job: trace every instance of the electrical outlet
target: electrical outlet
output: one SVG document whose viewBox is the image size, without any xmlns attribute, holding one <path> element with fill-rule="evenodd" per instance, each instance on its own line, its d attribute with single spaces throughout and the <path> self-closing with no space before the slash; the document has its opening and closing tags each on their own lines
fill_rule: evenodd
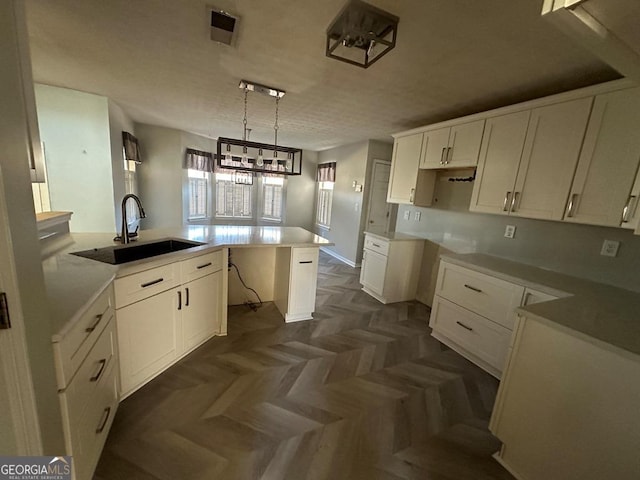
<svg viewBox="0 0 640 480">
<path fill-rule="evenodd" d="M 507 225 L 505 229 L 504 236 L 504 237 L 512 239 L 514 238 L 516 229 L 516 226 L 512 225 Z"/>
<path fill-rule="evenodd" d="M 612 257 L 616 257 L 619 247 L 620 242 L 616 241 L 608 240 L 604 240 L 600 255 Z"/>
<path fill-rule="evenodd" d="M 421 212 L 417 211 L 415 212 L 414 213 L 414 221 L 419 222 L 421 218 Z"/>
<path fill-rule="evenodd" d="M 410 220 L 410 213 L 412 213 L 408 210 L 405 211 L 403 216 L 404 220 Z"/>
</svg>

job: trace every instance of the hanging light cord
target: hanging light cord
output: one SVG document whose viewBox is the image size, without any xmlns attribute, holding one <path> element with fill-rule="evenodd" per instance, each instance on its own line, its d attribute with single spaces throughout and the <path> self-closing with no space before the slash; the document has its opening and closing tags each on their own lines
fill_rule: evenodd
<svg viewBox="0 0 640 480">
<path fill-rule="evenodd" d="M 247 141 L 247 106 L 248 102 L 247 99 L 248 91 L 245 87 L 244 92 L 244 108 L 243 129 L 243 141 Z"/>
<path fill-rule="evenodd" d="M 277 157 L 278 131 L 279 126 L 278 125 L 278 115 L 279 99 L 279 95 L 277 95 L 276 98 L 275 118 L 274 131 L 275 136 L 274 147 L 274 158 L 278 158 Z"/>
</svg>

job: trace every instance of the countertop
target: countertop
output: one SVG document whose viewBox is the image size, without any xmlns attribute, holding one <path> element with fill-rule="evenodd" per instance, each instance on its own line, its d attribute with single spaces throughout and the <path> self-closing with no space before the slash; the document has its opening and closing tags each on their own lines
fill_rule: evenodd
<svg viewBox="0 0 640 480">
<path fill-rule="evenodd" d="M 364 234 L 378 238 L 382 240 L 391 241 L 408 241 L 423 240 L 423 238 L 399 232 L 387 232 L 369 231 L 365 231 Z"/>
<path fill-rule="evenodd" d="M 571 332 L 586 340 L 618 353 L 640 355 L 640 294 L 635 292 L 526 265 L 483 254 L 444 254 L 442 260 L 462 266 L 518 284 L 561 297 L 559 299 L 518 308 L 517 310 L 525 316 Z"/>
<path fill-rule="evenodd" d="M 53 332 L 53 341 L 59 341 L 86 309 L 115 278 L 124 276 L 200 255 L 217 248 L 235 248 L 329 246 L 334 244 L 326 239 L 299 227 L 243 226 L 206 225 L 177 228 L 146 230 L 141 231 L 136 243 L 140 244 L 145 242 L 168 238 L 186 239 L 205 243 L 205 245 L 157 256 L 120 265 L 111 265 L 69 254 L 72 252 L 115 245 L 113 241 L 114 233 L 74 233 L 61 236 L 56 251 L 42 260 Z"/>
</svg>

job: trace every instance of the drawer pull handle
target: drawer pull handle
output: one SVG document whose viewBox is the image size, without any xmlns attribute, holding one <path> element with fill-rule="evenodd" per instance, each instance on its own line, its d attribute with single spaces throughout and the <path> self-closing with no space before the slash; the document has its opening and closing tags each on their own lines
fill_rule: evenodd
<svg viewBox="0 0 640 480">
<path fill-rule="evenodd" d="M 182 308 L 182 292 L 180 291 L 177 292 L 178 296 L 178 310 L 181 310 Z"/>
<path fill-rule="evenodd" d="M 379 244 L 375 243 L 372 242 L 372 244 L 374 247 L 381 248 Z"/>
<path fill-rule="evenodd" d="M 473 328 L 469 327 L 466 325 L 458 321 L 456 321 L 456 323 L 465 329 L 469 331 L 473 331 Z"/>
<path fill-rule="evenodd" d="M 102 433 L 108 422 L 108 420 L 110 416 L 111 411 L 111 407 L 106 407 L 104 410 L 102 422 L 101 420 L 100 425 L 96 430 L 96 434 L 98 434 Z"/>
<path fill-rule="evenodd" d="M 313 263 L 313 261 L 299 261 L 300 264 L 309 264 Z"/>
<path fill-rule="evenodd" d="M 102 319 L 103 318 L 103 314 L 99 314 L 95 316 L 96 320 L 95 323 L 91 326 L 85 329 L 86 334 L 87 333 L 90 333 L 94 331 L 95 330 Z"/>
<path fill-rule="evenodd" d="M 202 265 L 197 266 L 196 269 L 202 269 L 212 265 L 212 262 L 207 262 L 209 263 L 206 263 Z"/>
<path fill-rule="evenodd" d="M 97 382 L 101 376 L 103 372 L 107 362 L 107 359 L 101 359 L 98 363 L 100 364 L 100 368 L 98 372 L 94 376 L 90 378 L 90 382 Z"/>
<path fill-rule="evenodd" d="M 185 288 L 186 298 L 185 302 L 185 306 L 189 306 L 189 297 L 190 299 L 189 291 L 189 287 Z"/>
<path fill-rule="evenodd" d="M 164 281 L 163 277 L 146 283 L 141 284 L 141 287 L 144 288 L 160 283 Z"/>
<path fill-rule="evenodd" d="M 482 293 L 482 290 L 467 284 L 464 284 L 464 287 L 471 290 L 476 292 L 478 293 Z"/>
<path fill-rule="evenodd" d="M 507 212 L 508 210 L 509 201 L 511 197 L 512 192 L 511 191 L 507 191 L 503 203 L 503 211 Z"/>
</svg>

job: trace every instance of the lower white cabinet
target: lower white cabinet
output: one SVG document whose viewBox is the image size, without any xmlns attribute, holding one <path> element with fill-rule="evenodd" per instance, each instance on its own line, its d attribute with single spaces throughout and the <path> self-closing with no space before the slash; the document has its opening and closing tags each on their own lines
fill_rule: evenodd
<svg viewBox="0 0 640 480">
<path fill-rule="evenodd" d="M 113 303 L 113 290 L 110 285 L 85 311 L 69 330 L 54 336 L 54 360 L 58 376 L 59 399 L 62 413 L 66 450 L 66 455 L 73 456 L 74 479 L 86 480 L 92 477 L 117 409 L 119 400 L 119 383 L 118 348 Z"/>
<path fill-rule="evenodd" d="M 362 290 L 385 304 L 416 299 L 416 293 L 424 244 L 424 240 L 416 238 L 388 239 L 374 234 L 366 233 L 360 277 L 360 282 L 363 286 Z"/>
<path fill-rule="evenodd" d="M 319 247 L 304 247 L 286 248 L 282 247 L 276 250 L 276 271 L 274 291 L 274 298 L 276 306 L 287 322 L 313 319 L 312 314 L 315 309 L 315 303 L 317 280 Z"/>
<path fill-rule="evenodd" d="M 494 376 L 500 378 L 510 352 L 517 315 L 515 311 L 516 307 L 552 300 L 557 297 L 483 273 L 458 265 L 452 264 L 443 259 L 440 264 L 435 294 L 429 324 L 433 330 L 432 335 Z"/>
<path fill-rule="evenodd" d="M 640 356 L 587 339 L 564 328 L 525 317 L 518 322 L 513 350 L 500 387 L 489 426 L 490 430 L 504 443 L 496 458 L 519 480 L 600 480 L 604 479 L 633 480 L 640 478 L 640 463 L 638 452 L 640 441 L 640 417 L 637 413 L 640 402 Z"/>
<path fill-rule="evenodd" d="M 129 395 L 208 339 L 215 335 L 226 335 L 226 270 L 221 267 L 226 264 L 227 249 L 222 249 L 175 263 L 154 268 L 115 280 L 116 301 L 120 357 L 121 393 L 123 397 Z"/>
</svg>

